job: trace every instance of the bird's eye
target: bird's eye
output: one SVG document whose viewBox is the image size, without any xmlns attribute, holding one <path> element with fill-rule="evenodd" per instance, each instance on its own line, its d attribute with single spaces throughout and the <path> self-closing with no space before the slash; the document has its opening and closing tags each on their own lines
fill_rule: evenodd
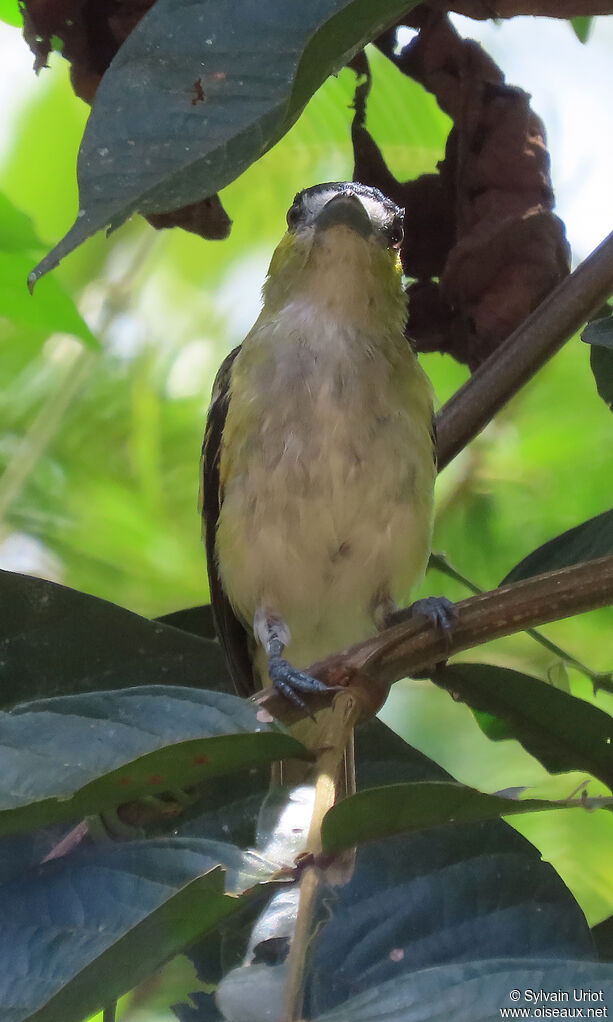
<svg viewBox="0 0 613 1022">
<path fill-rule="evenodd" d="M 390 238 L 390 247 L 398 250 L 401 246 L 404 238 L 403 217 L 397 217 L 394 221 L 391 227 L 389 236 Z"/>
<path fill-rule="evenodd" d="M 297 224 L 300 217 L 300 205 L 298 201 L 295 201 L 289 209 L 286 216 L 287 222 L 289 229 L 293 229 Z"/>
</svg>

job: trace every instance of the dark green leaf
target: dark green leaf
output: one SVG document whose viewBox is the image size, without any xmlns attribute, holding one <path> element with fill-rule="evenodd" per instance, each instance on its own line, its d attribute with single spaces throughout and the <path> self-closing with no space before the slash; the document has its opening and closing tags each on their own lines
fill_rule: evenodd
<svg viewBox="0 0 613 1022">
<path fill-rule="evenodd" d="M 582 340 L 591 345 L 590 358 L 590 364 L 596 383 L 598 394 L 612 410 L 613 408 L 613 318 L 610 316 L 589 322 L 582 334 Z"/>
<path fill-rule="evenodd" d="M 599 957 L 602 961 L 613 962 L 613 916 L 610 916 L 591 928 L 592 935 L 595 942 Z"/>
<path fill-rule="evenodd" d="M 211 605 L 203 605 L 169 613 L 155 619 L 160 622 L 206 639 L 215 640 L 216 634 L 212 609 Z"/>
<path fill-rule="evenodd" d="M 322 844 L 324 853 L 333 854 L 365 842 L 406 832 L 427 829 L 449 823 L 465 823 L 542 810 L 568 808 L 568 803 L 538 799 L 513 799 L 485 793 L 454 782 L 420 782 L 367 789 L 337 803 L 326 815 L 322 824 Z"/>
<path fill-rule="evenodd" d="M 591 30 L 593 18 L 589 16 L 576 16 L 571 19 L 570 18 L 572 27 L 578 39 L 585 44 L 588 40 Z"/>
<path fill-rule="evenodd" d="M 547 542 L 528 555 L 511 570 L 500 583 L 501 586 L 542 573 L 555 570 L 601 557 L 613 554 L 613 510 L 609 510 L 572 528 Z"/>
<path fill-rule="evenodd" d="M 457 663 L 433 672 L 432 681 L 457 695 L 471 707 L 493 715 L 509 724 L 514 737 L 552 773 L 574 770 L 588 771 L 613 788 L 613 718 L 588 702 L 574 697 L 535 678 L 510 669 L 479 663 Z"/>
<path fill-rule="evenodd" d="M 119 227 L 133 212 L 158 213 L 186 205 L 218 192 L 275 144 L 296 120 L 309 99 L 330 74 L 340 69 L 355 53 L 414 5 L 410 0 L 312 0 L 307 4 L 288 4 L 283 0 L 255 4 L 250 0 L 235 0 L 229 19 L 226 0 L 195 4 L 192 0 L 158 0 L 124 42 L 98 89 L 79 154 L 80 213 L 69 233 L 30 275 L 30 286 L 91 234 L 106 226 Z"/>
<path fill-rule="evenodd" d="M 342 1003 L 395 978 L 417 979 L 423 970 L 521 956 L 542 967 L 547 959 L 582 959 L 594 957 L 594 948 L 587 923 L 574 899 L 550 865 L 541 859 L 538 851 L 500 820 L 477 823 L 456 823 L 363 845 L 358 849 L 354 871 L 348 884 L 323 888 L 318 907 L 320 926 L 313 944 L 304 1015 L 313 1019 L 333 1009 L 343 1011 Z M 457 1018 L 451 1007 L 439 1015 L 440 1022 Z M 428 999 L 420 1004 L 425 1012 Z"/>
<path fill-rule="evenodd" d="M 175 838 L 105 845 L 44 864 L 36 872 L 3 887 L 0 902 L 0 953 L 4 964 L 0 976 L 0 999 L 3 1022 L 23 1022 L 34 1017 L 37 1022 L 79 1022 L 150 975 L 155 969 L 243 905 L 237 895 L 271 878 L 272 867 L 256 856 L 245 855 L 231 845 L 186 838 Z M 223 868 L 228 870 L 225 894 Z"/>
<path fill-rule="evenodd" d="M 536 962 L 526 957 L 504 957 L 482 961 L 466 960 L 460 964 L 439 966 L 403 975 L 371 988 L 331 1011 L 318 1016 L 317 1022 L 460 1022 L 488 1022 L 505 1017 L 500 1013 L 508 1008 L 508 1018 L 582 1017 L 575 1014 L 539 1015 L 535 1012 L 593 1009 L 604 1008 L 610 1003 L 613 992 L 613 967 L 601 963 L 587 962 L 575 959 Z M 578 1003 L 574 1000 L 574 989 L 592 991 L 598 1000 Z M 561 991 L 568 996 L 568 1003 L 562 998 L 545 1002 L 534 999 L 540 991 L 550 995 Z M 517 1008 L 522 1014 L 511 1014 Z"/>
<path fill-rule="evenodd" d="M 609 347 L 593 345 L 590 352 L 590 366 L 596 382 L 597 391 L 599 395 L 609 408 L 613 410 L 613 352 Z"/>
<path fill-rule="evenodd" d="M 111 603 L 44 580 L 9 572 L 0 572 L 0 705 L 9 706 L 17 702 L 38 697 L 153 684 L 177 685 L 231 691 L 223 654 L 217 644 L 143 618 Z"/>
<path fill-rule="evenodd" d="M 20 876 L 40 863 L 58 844 L 74 827 L 65 824 L 27 834 L 20 834 L 1 838 L 0 843 L 0 886 Z"/>
<path fill-rule="evenodd" d="M 609 315 L 602 318 L 591 321 L 584 329 L 581 335 L 583 341 L 588 344 L 607 348 L 613 351 L 613 316 Z"/>
<path fill-rule="evenodd" d="M 255 705 L 228 694 L 173 687 L 156 686 L 64 697 L 24 704 L 0 716 L 0 833 L 13 833 L 84 815 L 91 815 L 142 796 L 183 789 L 203 779 L 289 756 L 300 758 L 306 755 L 303 746 L 277 726 L 259 722 Z"/>
</svg>

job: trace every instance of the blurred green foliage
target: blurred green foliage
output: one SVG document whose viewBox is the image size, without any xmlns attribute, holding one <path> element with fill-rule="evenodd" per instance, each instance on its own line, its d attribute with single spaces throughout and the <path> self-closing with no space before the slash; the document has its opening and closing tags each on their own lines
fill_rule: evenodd
<svg viewBox="0 0 613 1022">
<path fill-rule="evenodd" d="M 318 181 L 351 178 L 352 158 L 349 131 L 355 75 L 346 69 L 324 85 L 288 136 L 221 195 L 235 225 L 227 242 L 207 242 L 178 231 L 156 233 L 138 217 L 108 240 L 99 235 L 67 259 L 53 277 L 74 300 L 103 349 L 97 354 L 76 339 L 77 326 L 12 314 L 10 299 L 0 293 L 0 566 L 48 577 L 151 616 L 207 601 L 206 574 L 196 507 L 200 445 L 212 379 L 222 356 L 241 340 L 255 318 L 267 262 L 284 229 L 285 212 L 297 190 Z M 574 339 L 439 478 L 435 543 L 464 574 L 486 589 L 497 584 L 513 565 L 543 541 L 610 506 L 611 413 L 596 394 L 587 347 Z M 65 63 L 56 54 L 33 99 L 20 108 L 14 138 L 0 169 L 0 191 L 32 220 L 37 234 L 52 245 L 71 223 L 78 205 L 73 165 L 88 108 L 72 94 Z M 481 733 L 468 709 L 425 681 L 398 685 L 382 715 L 405 737 L 465 782 L 488 791 L 512 785 L 543 784 L 549 775 L 514 742 L 493 744 Z M 428 94 L 398 74 L 376 51 L 371 54 L 374 82 L 367 122 L 396 176 L 409 178 L 433 169 L 443 153 L 449 123 Z M 613 818 L 604 812 L 593 815 L 539 814 L 513 823 L 553 861 L 593 923 L 613 912 L 613 874 L 610 864 Z M 546 634 L 597 670 L 612 668 L 611 611 L 600 611 L 546 627 Z M 548 677 L 554 658 L 527 637 L 515 635 L 469 655 Z M 466 378 L 466 371 L 448 358 L 432 355 L 422 359 L 442 404 Z M 422 589 L 456 598 L 466 595 L 459 585 L 431 572 Z M 593 698 L 587 681 L 570 669 L 571 691 L 585 698 Z M 566 795 L 583 779 L 565 776 L 557 792 Z M 612 699 L 600 693 L 596 702 L 611 713 Z M 43 303 L 43 284 L 31 302 Z"/>
</svg>

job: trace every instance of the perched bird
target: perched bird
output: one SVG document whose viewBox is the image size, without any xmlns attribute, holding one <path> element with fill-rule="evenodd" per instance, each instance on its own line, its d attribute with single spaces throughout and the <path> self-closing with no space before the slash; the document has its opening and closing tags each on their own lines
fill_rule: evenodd
<svg viewBox="0 0 613 1022">
<path fill-rule="evenodd" d="M 435 460 L 431 386 L 404 334 L 406 311 L 398 253 L 403 237 L 403 211 L 376 189 L 355 183 L 327 183 L 308 188 L 297 195 L 287 214 L 288 229 L 273 255 L 263 293 L 263 309 L 245 341 L 224 360 L 215 381 L 203 446 L 202 503 L 211 597 L 219 637 L 238 691 L 246 696 L 270 681 L 295 702 L 302 703 L 301 692 L 326 687 L 304 671 L 311 662 L 371 635 L 423 577 L 430 549 Z"/>
</svg>

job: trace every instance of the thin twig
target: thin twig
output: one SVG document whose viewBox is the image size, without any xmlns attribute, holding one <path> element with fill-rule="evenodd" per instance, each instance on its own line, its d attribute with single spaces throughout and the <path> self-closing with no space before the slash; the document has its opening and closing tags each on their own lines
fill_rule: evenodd
<svg viewBox="0 0 613 1022">
<path fill-rule="evenodd" d="M 613 292 L 613 232 L 566 278 L 551 292 L 537 308 L 475 372 L 469 381 L 458 390 L 437 415 L 437 441 L 439 472 L 480 432 L 500 409 L 577 331 Z"/>
</svg>

